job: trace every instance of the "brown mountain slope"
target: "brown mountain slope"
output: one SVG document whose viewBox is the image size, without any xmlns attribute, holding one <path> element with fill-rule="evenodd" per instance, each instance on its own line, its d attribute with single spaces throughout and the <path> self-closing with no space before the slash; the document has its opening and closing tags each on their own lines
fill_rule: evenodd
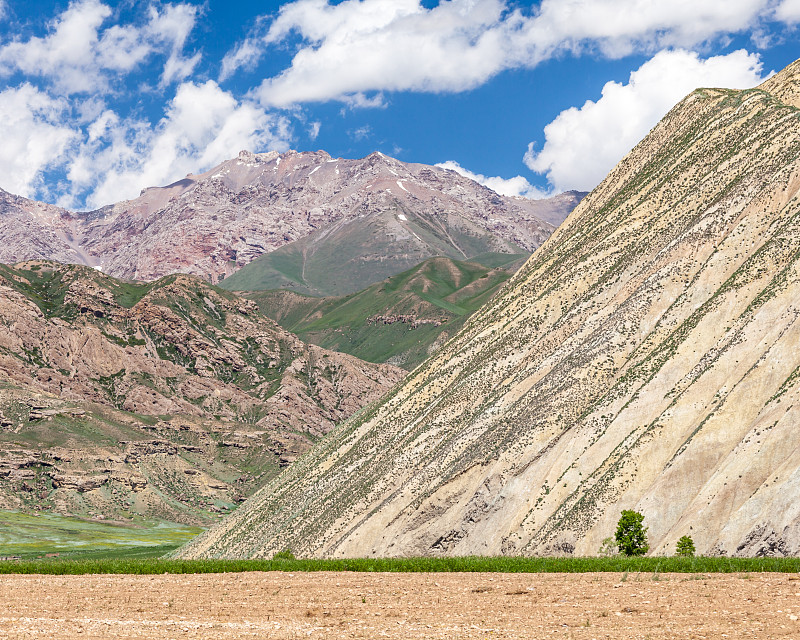
<svg viewBox="0 0 800 640">
<path fill-rule="evenodd" d="M 97 266 L 114 277 L 149 281 L 173 273 L 192 273 L 215 283 L 263 254 L 336 225 L 349 225 L 349 235 L 358 234 L 359 218 L 389 217 L 395 227 L 409 226 L 392 212 L 422 217 L 442 235 L 454 258 L 464 258 L 477 241 L 483 251 L 528 252 L 539 246 L 555 228 L 549 221 L 561 222 L 584 194 L 570 193 L 539 201 L 504 197 L 456 173 L 438 167 L 402 162 L 376 152 L 363 159 L 332 158 L 323 151 L 255 154 L 246 151 L 201 175 L 191 175 L 170 185 L 145 189 L 137 198 L 85 213 L 74 213 L 0 192 L 0 259 L 9 262 L 41 258 Z M 427 247 L 428 238 L 415 227 L 418 243 L 407 230 L 408 242 L 395 250 L 400 254 L 411 252 L 411 262 L 398 255 L 403 265 L 389 276 L 444 250 L 438 245 Z"/>
<path fill-rule="evenodd" d="M 603 539 L 612 535 L 621 509 L 634 508 L 644 513 L 653 553 L 673 553 L 678 537 L 691 534 L 700 553 L 752 555 L 800 553 L 800 514 L 796 501 L 800 470 L 800 161 L 800 110 L 775 96 L 797 95 L 796 64 L 763 87 L 747 91 L 697 90 L 686 98 L 622 161 L 490 303 L 468 321 L 463 331 L 379 404 L 343 425 L 222 523 L 183 549 L 182 556 L 260 556 L 288 547 L 301 554 L 320 556 L 596 553 Z"/>
<path fill-rule="evenodd" d="M 0 263 L 6 264 L 35 259 L 49 259 L 67 263 L 87 264 L 91 259 L 80 249 L 80 232 L 76 230 L 80 225 L 80 216 L 58 207 L 16 196 L 0 189 Z"/>
<path fill-rule="evenodd" d="M 194 478 L 190 461 L 173 458 L 185 455 L 202 461 L 212 483 L 220 484 L 220 475 L 233 480 L 245 471 L 274 473 L 278 463 L 287 464 L 336 424 L 379 397 L 404 375 L 403 371 L 387 365 L 376 365 L 301 342 L 258 311 L 257 306 L 190 276 L 171 276 L 150 284 L 124 283 L 90 268 L 37 261 L 0 268 L 0 378 L 10 391 L 0 398 L 4 424 L 0 460 L 0 504 L 13 506 L 24 476 L 3 473 L 4 458 L 39 460 L 27 466 L 43 470 L 48 460 L 55 475 L 98 478 L 104 473 L 143 474 L 133 468 L 145 454 L 168 454 L 149 471 L 171 465 L 178 473 L 171 486 L 151 482 L 153 492 L 170 495 L 170 500 L 150 496 L 172 519 L 187 520 L 179 504 L 165 505 L 187 491 L 184 485 Z M 52 502 L 55 476 L 39 473 L 41 499 Z M 102 493 L 82 496 L 80 501 L 106 499 Z M 254 488 L 254 481 L 237 492 L 241 495 Z M 130 456 L 126 442 L 139 442 Z M 83 411 L 80 420 L 75 425 L 73 410 Z M 108 467 L 109 455 L 120 464 Z M 225 481 L 220 488 L 235 489 Z M 67 447 L 71 453 L 53 449 Z"/>
</svg>

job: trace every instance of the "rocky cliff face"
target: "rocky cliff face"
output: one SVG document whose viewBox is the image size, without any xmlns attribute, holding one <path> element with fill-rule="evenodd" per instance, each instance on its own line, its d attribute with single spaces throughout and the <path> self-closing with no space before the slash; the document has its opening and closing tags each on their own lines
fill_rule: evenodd
<svg viewBox="0 0 800 640">
<path fill-rule="evenodd" d="M 643 512 L 653 553 L 674 553 L 676 539 L 688 533 L 703 554 L 759 555 L 800 553 L 800 515 L 796 500 L 800 471 L 800 185 L 800 119 L 797 63 L 763 85 L 750 91 L 697 90 L 686 98 L 621 162 L 491 302 L 468 321 L 464 330 L 377 405 L 341 426 L 298 463 L 269 484 L 229 518 L 184 549 L 183 556 L 262 556 L 287 547 L 306 556 L 343 556 L 443 554 L 593 554 L 613 530 L 622 508 Z"/>
<path fill-rule="evenodd" d="M 23 260 L 40 259 L 49 259 L 67 263 L 88 264 L 91 259 L 81 248 L 80 216 L 61 208 L 13 195 L 0 189 L 0 263 L 15 263 Z"/>
<path fill-rule="evenodd" d="M 572 193 L 541 201 L 504 197 L 452 171 L 425 165 L 404 163 L 378 153 L 356 160 L 331 158 L 326 152 L 253 154 L 247 151 L 201 175 L 191 175 L 169 186 L 145 189 L 139 198 L 115 204 L 93 212 L 78 214 L 0 193 L 0 240 L 4 247 L 0 257 L 5 262 L 42 258 L 96 266 L 111 276 L 149 281 L 171 273 L 191 273 L 215 283 L 263 254 L 332 226 L 389 211 L 424 212 L 437 224 L 490 238 L 491 250 L 513 253 L 538 247 L 579 200 L 582 194 Z"/>
<path fill-rule="evenodd" d="M 83 478 L 92 483 L 104 473 L 122 473 L 130 448 L 132 461 L 151 452 L 167 457 L 186 453 L 212 466 L 215 458 L 225 461 L 231 451 L 245 452 L 239 466 L 260 473 L 289 463 L 335 425 L 383 394 L 405 374 L 390 365 L 374 365 L 301 342 L 259 312 L 257 306 L 187 275 L 172 276 L 147 285 L 121 282 L 88 267 L 34 261 L 0 269 L 0 376 L 9 389 L 6 407 L 0 402 L 7 437 L 0 458 L 0 494 L 2 490 L 3 455 L 52 458 L 54 446 L 65 446 L 56 435 L 37 436 L 38 431 L 58 431 L 53 420 L 72 436 L 69 457 L 81 460 L 114 457 L 119 464 L 97 473 L 61 464 L 36 494 L 76 484 L 64 478 Z M 162 462 L 160 467 L 175 467 L 178 479 L 193 477 L 191 462 Z M 13 507 L 14 483 L 5 486 L 7 502 Z M 125 435 L 113 435 L 122 428 L 108 426 L 123 422 Z M 169 496 L 184 491 L 173 487 Z M 235 474 L 229 468 L 221 476 Z"/>
</svg>

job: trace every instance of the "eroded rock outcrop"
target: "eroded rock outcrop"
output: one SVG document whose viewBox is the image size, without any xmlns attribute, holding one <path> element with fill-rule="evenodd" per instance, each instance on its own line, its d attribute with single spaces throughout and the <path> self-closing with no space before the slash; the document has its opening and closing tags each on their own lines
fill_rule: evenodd
<svg viewBox="0 0 800 640">
<path fill-rule="evenodd" d="M 103 513 L 132 511 L 199 523 L 209 495 L 220 495 L 228 504 L 255 489 L 259 482 L 253 479 L 237 484 L 223 479 L 241 477 L 244 468 L 261 468 L 271 474 L 310 448 L 315 441 L 359 409 L 376 400 L 404 376 L 404 371 L 389 365 L 376 365 L 304 343 L 261 314 L 255 304 L 187 275 L 174 276 L 149 284 L 121 282 L 88 267 L 34 261 L 0 269 L 0 377 L 10 390 L 0 396 L 0 506 L 26 509 L 42 503 L 72 514 L 91 507 Z M 32 440 L 40 444 L 36 451 L 21 453 L 20 444 Z M 24 480 L 34 489 L 19 495 Z M 200 474 L 185 474 L 184 470 L 200 468 Z M 127 494 L 136 510 L 121 498 Z"/>
</svg>

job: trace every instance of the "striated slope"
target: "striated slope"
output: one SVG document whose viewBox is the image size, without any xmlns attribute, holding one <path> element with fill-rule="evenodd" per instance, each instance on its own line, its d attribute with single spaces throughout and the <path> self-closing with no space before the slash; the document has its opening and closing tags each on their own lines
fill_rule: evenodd
<svg viewBox="0 0 800 640">
<path fill-rule="evenodd" d="M 335 351 L 347 353 L 371 362 L 388 362 L 410 370 L 417 366 L 458 331 L 469 316 L 492 297 L 511 276 L 510 272 L 500 268 L 491 269 L 478 264 L 440 257 L 426 260 L 413 268 L 351 295 L 341 297 L 315 298 L 284 290 L 250 292 L 247 297 L 257 303 L 261 311 L 303 340 Z"/>
<path fill-rule="evenodd" d="M 633 508 L 645 513 L 653 553 L 672 553 L 679 536 L 691 534 L 700 554 L 800 554 L 800 514 L 796 498 L 800 481 L 800 215 L 800 110 L 775 96 L 793 95 L 797 87 L 792 67 L 763 87 L 747 91 L 697 90 L 686 98 L 623 160 L 487 306 L 469 319 L 464 330 L 377 406 L 351 419 L 214 529 L 184 548 L 182 556 L 262 556 L 287 547 L 302 555 L 331 556 L 442 554 L 592 554 L 613 531 L 621 509 Z"/>
<path fill-rule="evenodd" d="M 188 482 L 193 474 L 174 457 L 190 453 L 190 457 L 227 464 L 232 457 L 238 464 L 220 472 L 236 479 L 235 469 L 274 473 L 277 464 L 285 466 L 339 422 L 378 398 L 404 375 L 404 371 L 388 365 L 375 365 L 304 343 L 261 314 L 254 303 L 234 296 L 189 275 L 171 276 L 150 284 L 120 282 L 91 268 L 38 261 L 0 268 L 0 380 L 12 390 L 0 396 L 3 447 L 0 451 L 0 505 L 11 502 L 24 477 L 12 474 L 4 485 L 3 458 L 48 460 L 61 455 L 52 448 L 68 446 L 77 466 L 58 471 L 66 477 L 88 473 L 84 463 L 115 457 L 123 470 L 127 462 L 138 463 L 136 452 L 129 457 L 126 442 L 154 438 L 154 446 L 136 445 L 135 450 L 174 456 L 168 466 L 176 467 L 177 477 Z M 181 482 L 166 492 L 174 497 L 187 492 Z M 76 407 L 89 416 L 76 422 L 70 417 Z M 45 483 L 39 490 L 48 501 L 54 485 Z M 13 453 L 19 447 L 29 452 L 24 455 Z"/>
</svg>

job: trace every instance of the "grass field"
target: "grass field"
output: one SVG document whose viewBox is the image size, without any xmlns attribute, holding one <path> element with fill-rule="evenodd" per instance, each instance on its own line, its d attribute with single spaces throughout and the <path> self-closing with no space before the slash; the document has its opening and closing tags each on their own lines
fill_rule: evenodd
<svg viewBox="0 0 800 640">
<path fill-rule="evenodd" d="M 770 572 L 791 573 L 800 571 L 800 558 L 653 557 L 637 558 L 614 557 L 554 558 L 487 557 L 317 560 L 291 559 L 253 560 L 193 560 L 141 559 L 123 557 L 118 559 L 105 558 L 65 559 L 57 558 L 0 562 L 0 574 L 48 574 L 63 575 L 86 574 L 136 574 L 140 575 L 266 571 L 309 572 L 319 571 L 398 572 L 491 572 L 514 573 L 573 573 L 606 572 L 651 574 L 656 580 L 661 573 L 752 573 Z"/>
<path fill-rule="evenodd" d="M 0 558 L 19 557 L 24 561 L 53 556 L 52 560 L 62 562 L 66 559 L 80 560 L 125 559 L 129 560 L 158 557 L 176 548 L 198 534 L 203 529 L 168 522 L 143 520 L 129 524 L 115 524 L 49 514 L 32 515 L 13 511 L 0 511 Z"/>
</svg>

